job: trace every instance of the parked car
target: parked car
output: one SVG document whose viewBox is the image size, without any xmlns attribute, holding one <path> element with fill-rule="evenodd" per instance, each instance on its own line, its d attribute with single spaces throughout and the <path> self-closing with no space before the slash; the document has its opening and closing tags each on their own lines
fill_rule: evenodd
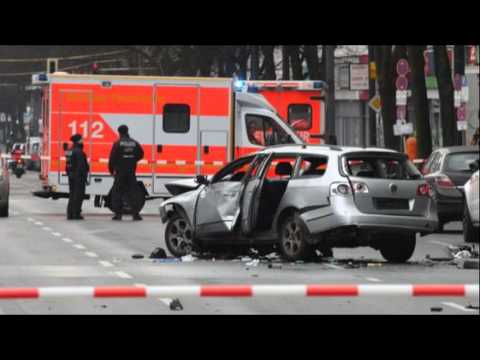
<svg viewBox="0 0 480 360">
<path fill-rule="evenodd" d="M 0 161 L 0 217 L 8 217 L 9 213 L 9 173 L 7 165 L 7 161 L 2 158 Z"/>
<path fill-rule="evenodd" d="M 433 152 L 423 167 L 422 172 L 426 179 L 429 183 L 433 190 L 433 197 L 437 204 L 438 215 L 439 219 L 439 231 L 442 231 L 445 224 L 452 221 L 461 221 L 463 217 L 465 205 L 463 192 L 465 184 L 472 175 L 470 164 L 479 159 L 479 148 L 475 146 L 460 146 L 454 147 L 441 148 Z"/>
<path fill-rule="evenodd" d="M 465 204 L 463 222 L 463 233 L 465 242 L 479 242 L 479 209 L 480 205 L 479 200 L 479 189 L 480 185 L 479 176 L 479 160 L 471 164 L 471 170 L 475 171 L 471 178 L 467 182 L 464 187 L 465 195 Z"/>
<path fill-rule="evenodd" d="M 165 240 L 169 251 L 175 256 L 179 257 L 214 244 L 247 244 L 255 246 L 273 246 L 279 249 L 285 259 L 292 261 L 309 258 L 313 251 L 327 252 L 334 247 L 370 246 L 380 251 L 383 257 L 390 262 L 406 262 L 413 254 L 416 243 L 416 232 L 424 235 L 435 231 L 438 223 L 435 205 L 431 198 L 430 187 L 421 174 L 404 154 L 389 150 L 374 148 L 354 148 L 320 145 L 292 145 L 288 146 L 275 146 L 234 161 L 221 170 L 210 180 L 201 175 L 197 177 L 196 189 L 188 191 L 188 185 L 183 181 L 176 190 L 174 183 L 168 187 L 177 192 L 186 191 L 162 203 L 160 210 L 162 221 L 166 223 Z"/>
</svg>

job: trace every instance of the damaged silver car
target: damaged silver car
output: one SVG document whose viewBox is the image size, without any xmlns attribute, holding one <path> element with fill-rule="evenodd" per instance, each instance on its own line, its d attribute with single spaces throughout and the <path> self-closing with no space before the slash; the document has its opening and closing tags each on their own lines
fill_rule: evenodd
<svg viewBox="0 0 480 360">
<path fill-rule="evenodd" d="M 343 147 L 323 145 L 285 145 L 271 147 L 260 152 L 233 161 L 210 179 L 199 175 L 192 191 L 183 181 L 181 191 L 172 184 L 168 187 L 174 192 L 186 191 L 164 202 L 159 209 L 162 220 L 166 224 L 165 239 L 168 248 L 173 255 L 179 257 L 199 249 L 204 249 L 215 244 L 247 244 L 255 247 L 272 246 L 279 250 L 285 259 L 292 261 L 307 259 L 317 250 L 324 254 L 329 253 L 333 247 L 348 247 L 369 246 L 380 251 L 383 257 L 390 262 L 406 262 L 413 254 L 416 243 L 416 233 L 424 235 L 435 231 L 438 225 L 438 218 L 430 187 L 416 168 L 404 154 L 384 149 Z"/>
</svg>

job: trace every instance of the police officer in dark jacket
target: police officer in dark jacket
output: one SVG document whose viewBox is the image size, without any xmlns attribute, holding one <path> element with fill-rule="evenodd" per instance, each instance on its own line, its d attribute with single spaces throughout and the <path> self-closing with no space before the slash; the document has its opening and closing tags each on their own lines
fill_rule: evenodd
<svg viewBox="0 0 480 360">
<path fill-rule="evenodd" d="M 138 221 L 142 219 L 136 206 L 135 195 L 138 191 L 138 187 L 136 177 L 136 172 L 137 162 L 144 158 L 144 152 L 139 143 L 131 138 L 128 133 L 129 129 L 125 124 L 118 128 L 120 139 L 114 144 L 110 154 L 109 165 L 109 171 L 114 177 L 114 183 L 112 191 L 112 208 L 115 213 L 113 220 L 122 220 L 123 194 L 127 194 L 127 198 L 130 206 L 133 212 L 133 220 Z"/>
<path fill-rule="evenodd" d="M 71 139 L 73 146 L 71 149 L 66 151 L 66 157 L 67 161 L 66 170 L 69 181 L 69 200 L 67 210 L 67 220 L 81 220 L 85 219 L 81 215 L 82 204 L 83 204 L 88 177 L 88 174 L 90 170 L 86 155 L 83 149 L 83 143 L 82 136 L 76 133 Z"/>
</svg>

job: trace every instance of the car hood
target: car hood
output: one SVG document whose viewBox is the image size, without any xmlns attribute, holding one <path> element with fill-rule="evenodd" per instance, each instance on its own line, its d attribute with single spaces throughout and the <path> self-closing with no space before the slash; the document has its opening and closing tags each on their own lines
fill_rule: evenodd
<svg viewBox="0 0 480 360">
<path fill-rule="evenodd" d="M 175 196 L 194 190 L 199 188 L 200 184 L 197 183 L 195 178 L 189 178 L 187 179 L 186 179 L 174 181 L 165 185 L 166 189 L 170 192 L 171 195 Z M 210 181 L 210 177 L 206 177 L 209 179 Z"/>
</svg>

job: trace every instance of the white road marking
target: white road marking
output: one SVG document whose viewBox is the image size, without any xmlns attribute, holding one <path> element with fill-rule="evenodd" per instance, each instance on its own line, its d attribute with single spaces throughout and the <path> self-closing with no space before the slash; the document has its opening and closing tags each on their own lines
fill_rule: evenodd
<svg viewBox="0 0 480 360">
<path fill-rule="evenodd" d="M 42 229 L 45 231 L 51 231 L 53 230 L 49 227 L 43 227 Z"/>
<path fill-rule="evenodd" d="M 433 240 L 428 240 L 429 243 L 436 244 L 441 246 L 448 247 L 450 244 L 439 241 Z"/>
<path fill-rule="evenodd" d="M 113 273 L 121 278 L 128 279 L 134 279 L 132 278 L 134 277 L 129 274 L 122 271 L 117 271 Z"/>
<path fill-rule="evenodd" d="M 381 280 L 377 278 L 371 277 L 366 277 L 365 279 L 372 282 L 381 282 Z"/>
<path fill-rule="evenodd" d="M 472 309 L 468 309 L 464 306 L 455 303 L 449 302 L 442 302 L 443 305 L 451 307 L 456 309 L 459 310 L 466 312 L 475 312 L 478 310 Z"/>
<path fill-rule="evenodd" d="M 35 222 L 35 225 L 39 226 L 43 226 L 44 224 L 41 222 Z"/>
<path fill-rule="evenodd" d="M 62 235 L 62 234 L 57 232 L 53 232 L 52 235 L 56 237 L 61 237 Z"/>
<path fill-rule="evenodd" d="M 73 243 L 73 240 L 72 240 L 68 238 L 63 238 L 62 241 L 64 241 L 66 243 Z"/>
<path fill-rule="evenodd" d="M 28 218 L 27 221 L 32 222 L 36 222 L 36 220 L 32 218 Z"/>
<path fill-rule="evenodd" d="M 74 244 L 73 247 L 75 247 L 77 249 L 81 250 L 85 250 L 86 248 L 86 247 L 80 244 Z"/>
<path fill-rule="evenodd" d="M 344 268 L 333 264 L 325 264 L 325 266 L 326 266 L 333 269 L 340 270 L 344 270 Z"/>
<path fill-rule="evenodd" d="M 100 265 L 104 266 L 105 267 L 113 267 L 115 266 L 111 263 L 107 261 L 99 261 Z"/>
<path fill-rule="evenodd" d="M 100 257 L 95 253 L 93 252 L 85 252 L 85 255 L 89 257 L 96 258 Z"/>
</svg>

